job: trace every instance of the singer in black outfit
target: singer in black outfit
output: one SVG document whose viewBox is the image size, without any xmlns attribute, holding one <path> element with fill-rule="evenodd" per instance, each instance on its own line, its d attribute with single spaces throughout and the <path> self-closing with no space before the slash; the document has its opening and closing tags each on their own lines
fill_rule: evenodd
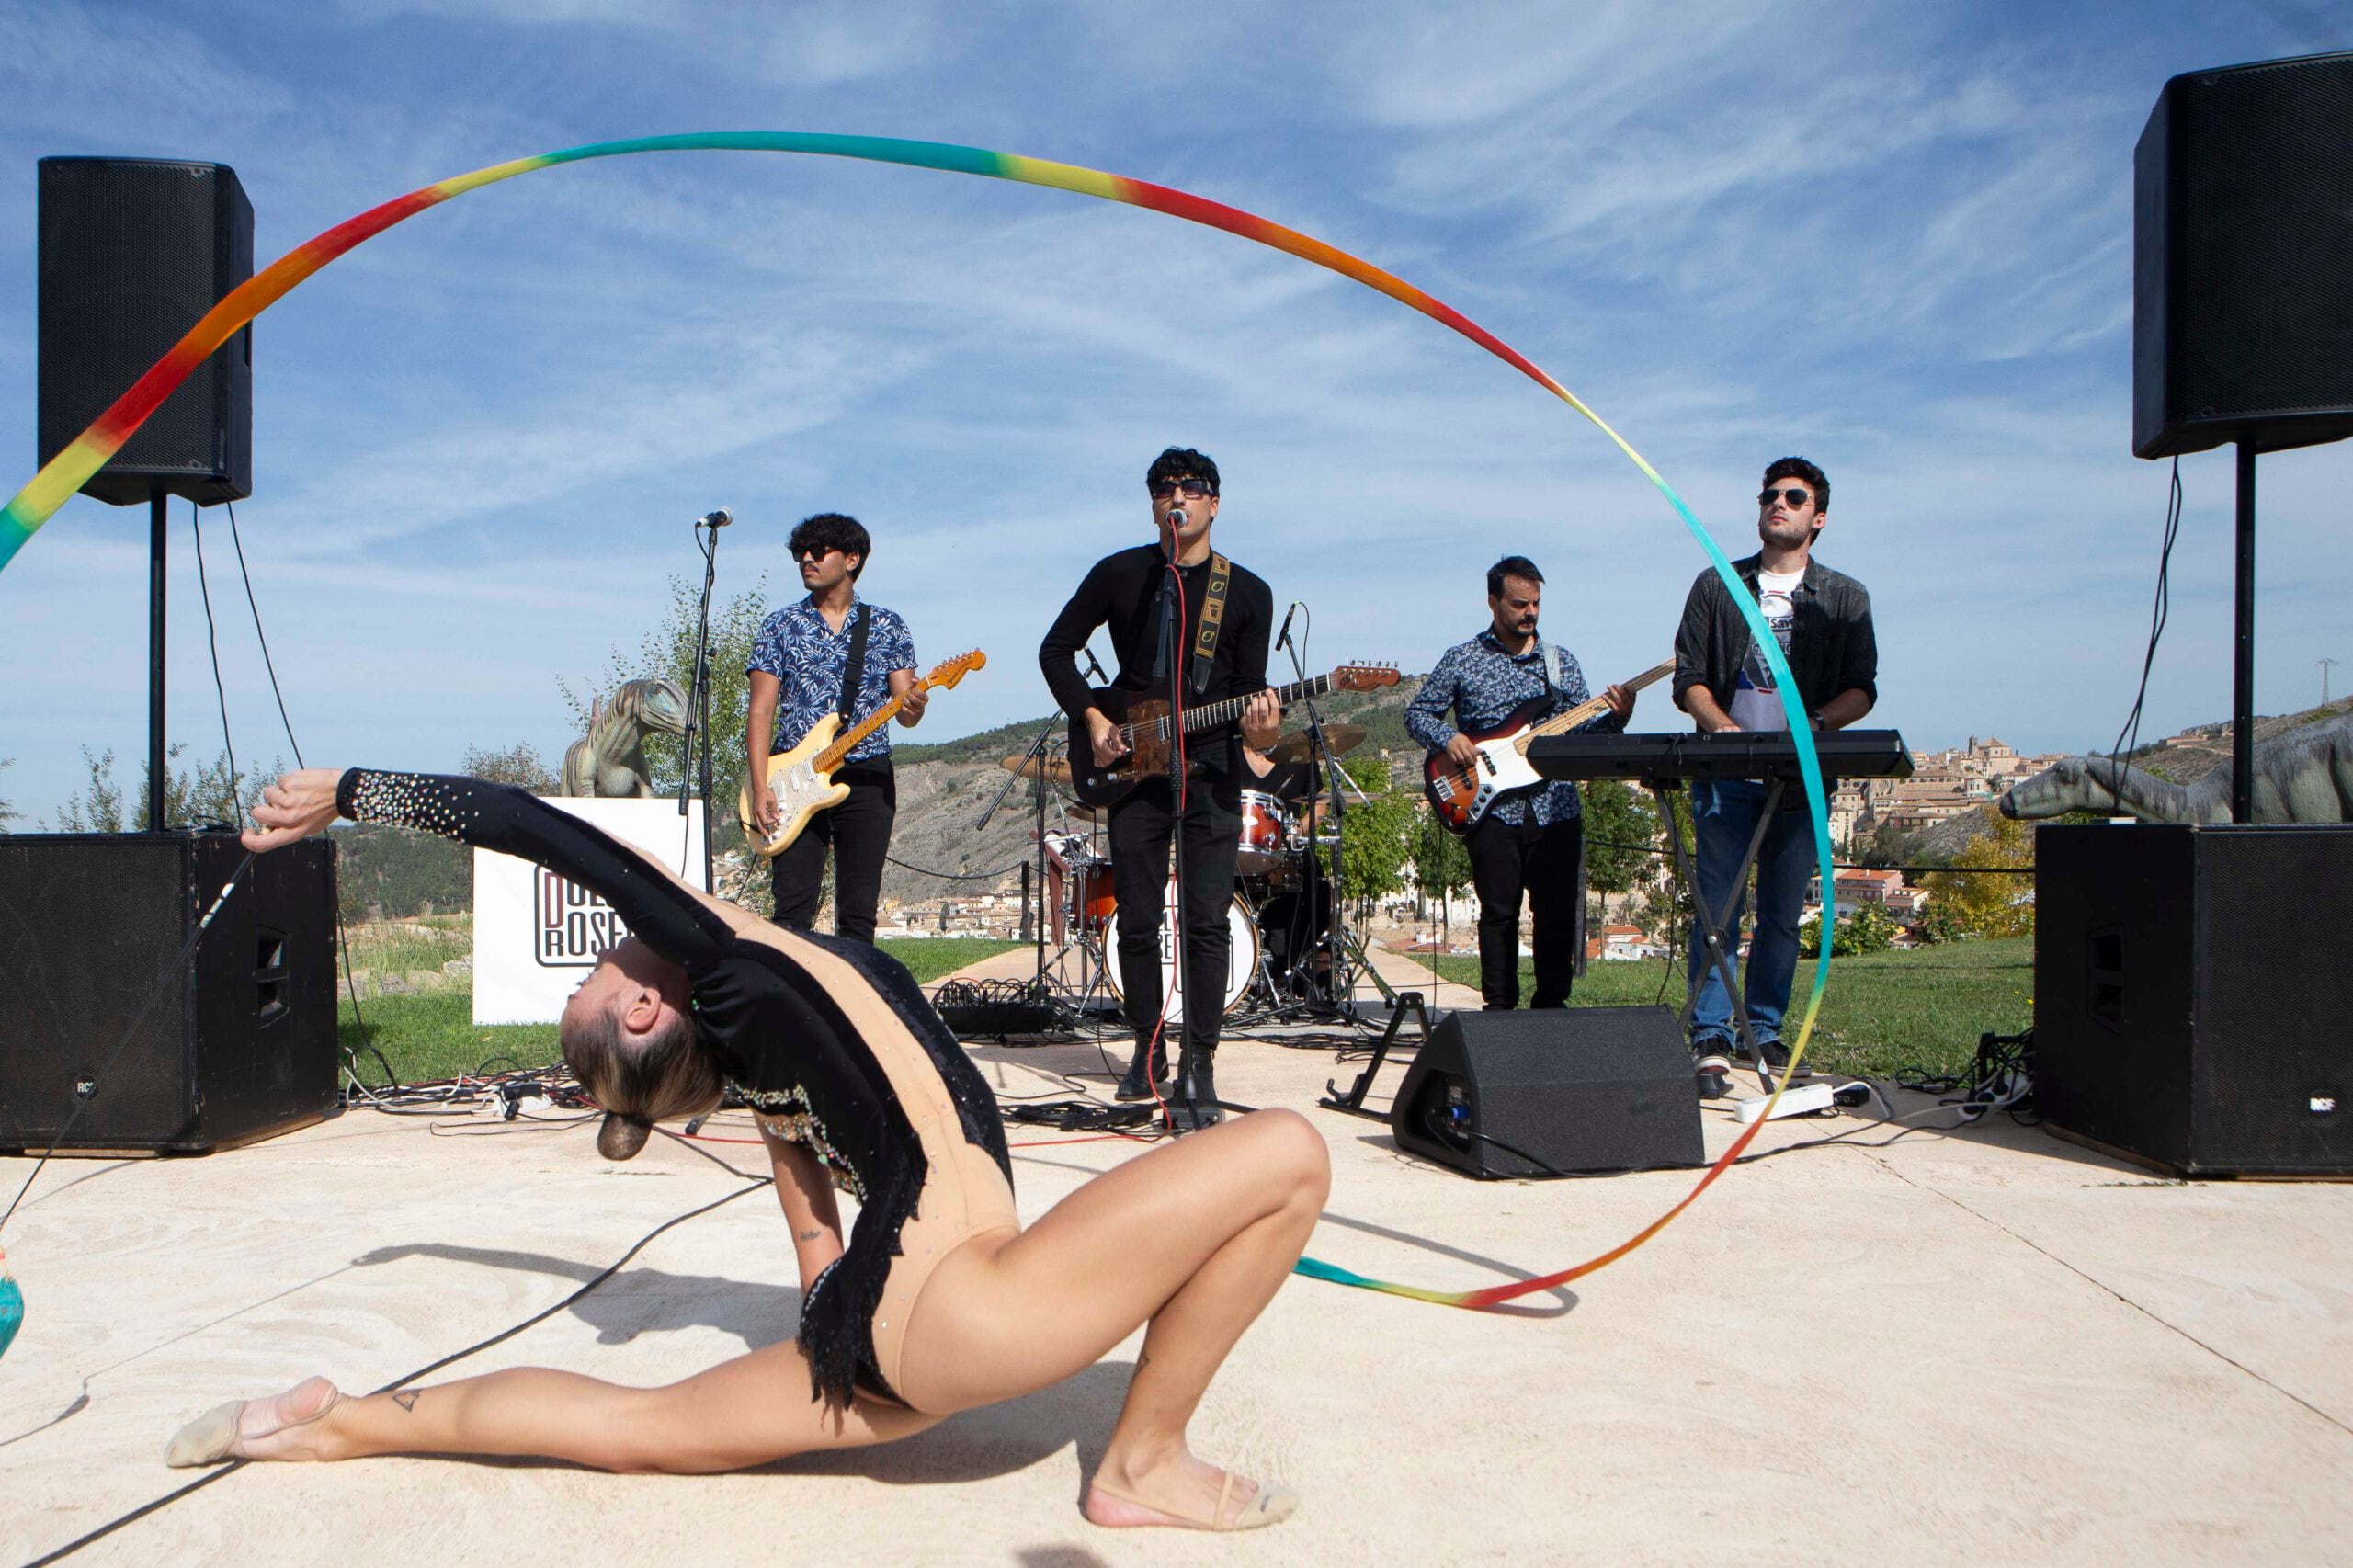
<svg viewBox="0 0 2353 1568">
<path fill-rule="evenodd" d="M 1182 822 L 1181 907 L 1184 1053 L 1173 1108 L 1181 1124 L 1203 1125 L 1219 1119 L 1211 1069 L 1220 1037 L 1230 944 L 1227 911 L 1234 893 L 1244 743 L 1263 750 L 1276 740 L 1281 713 L 1266 679 L 1273 598 L 1264 580 L 1233 564 L 1222 623 L 1204 681 L 1192 678 L 1195 643 L 1213 568 L 1211 531 L 1221 503 L 1216 463 L 1198 450 L 1170 448 L 1152 462 L 1146 477 L 1157 541 L 1114 552 L 1095 563 L 1040 643 L 1040 665 L 1059 706 L 1090 728 L 1098 766 L 1108 766 L 1127 749 L 1075 665 L 1076 657 L 1097 627 L 1108 625 L 1119 668 L 1115 687 L 1172 698 L 1185 709 L 1249 696 L 1241 722 L 1189 737 L 1182 800 L 1165 778 L 1143 779 L 1110 809 L 1108 829 L 1120 930 L 1118 958 L 1124 998 L 1136 1040 L 1134 1057 L 1117 1092 L 1121 1100 L 1152 1097 L 1166 1074 L 1159 940 L 1173 837 Z M 1183 589 L 1172 668 L 1154 680 L 1163 590 L 1172 562 Z"/>
</svg>

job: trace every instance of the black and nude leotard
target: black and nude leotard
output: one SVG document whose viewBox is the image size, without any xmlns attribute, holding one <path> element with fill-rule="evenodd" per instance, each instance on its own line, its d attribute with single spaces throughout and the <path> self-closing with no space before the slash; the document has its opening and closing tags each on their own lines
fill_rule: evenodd
<svg viewBox="0 0 2353 1568">
<path fill-rule="evenodd" d="M 867 945 L 761 925 L 756 936 L 739 935 L 716 910 L 589 824 L 517 790 L 469 778 L 350 769 L 339 781 L 337 809 L 355 820 L 399 824 L 521 858 L 563 874 L 605 897 L 646 946 L 688 971 L 698 1037 L 772 1133 L 810 1145 L 860 1206 L 845 1253 L 813 1283 L 802 1304 L 799 1335 L 818 1395 L 846 1404 L 857 1387 L 894 1400 L 900 1347 L 926 1276 L 956 1241 L 1017 1225 L 1004 1131 L 987 1084 L 897 960 Z"/>
</svg>

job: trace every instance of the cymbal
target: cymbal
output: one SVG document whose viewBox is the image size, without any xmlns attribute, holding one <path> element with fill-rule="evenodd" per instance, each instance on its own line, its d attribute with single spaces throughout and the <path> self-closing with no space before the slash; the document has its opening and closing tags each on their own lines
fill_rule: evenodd
<svg viewBox="0 0 2353 1568">
<path fill-rule="evenodd" d="M 1323 726 L 1326 743 L 1333 755 L 1344 755 L 1364 743 L 1370 733 L 1364 725 L 1347 722 L 1330 722 Z M 1311 734 L 1306 732 L 1297 732 L 1280 736 L 1267 754 L 1272 761 L 1279 764 L 1307 760 L 1310 754 Z"/>
<path fill-rule="evenodd" d="M 1002 757 L 999 767 L 1026 779 L 1038 778 L 1039 759 L 1024 756 Z M 1067 785 L 1073 781 L 1068 763 L 1057 757 L 1045 762 L 1045 776 L 1051 782 Z"/>
</svg>

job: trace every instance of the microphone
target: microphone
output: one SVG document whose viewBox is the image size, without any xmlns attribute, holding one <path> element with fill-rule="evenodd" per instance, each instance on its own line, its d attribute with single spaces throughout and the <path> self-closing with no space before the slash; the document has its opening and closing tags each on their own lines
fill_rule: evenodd
<svg viewBox="0 0 2353 1568">
<path fill-rule="evenodd" d="M 699 528 L 704 527 L 714 528 L 729 526 L 733 521 L 732 512 L 728 508 L 722 507 L 707 514 L 696 520 L 695 526 Z"/>
<path fill-rule="evenodd" d="M 1289 645 L 1293 617 L 1300 607 L 1299 601 L 1292 601 L 1289 608 L 1274 646 L 1276 650 L 1279 651 Z"/>
</svg>

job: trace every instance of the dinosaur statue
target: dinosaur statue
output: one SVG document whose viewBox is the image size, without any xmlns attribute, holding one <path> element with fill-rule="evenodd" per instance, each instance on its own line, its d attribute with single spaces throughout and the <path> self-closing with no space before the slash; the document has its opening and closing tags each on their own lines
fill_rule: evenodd
<svg viewBox="0 0 2353 1568">
<path fill-rule="evenodd" d="M 642 742 L 649 731 L 679 736 L 685 730 L 685 697 L 676 684 L 667 679 L 637 679 L 621 684 L 607 704 L 592 709 L 588 734 L 569 746 L 563 764 L 561 791 L 566 797 L 648 798 L 654 794 Z"/>
<path fill-rule="evenodd" d="M 2192 784 L 2181 785 L 2105 757 L 2069 756 L 2006 791 L 1997 803 L 2004 815 L 2018 819 L 2043 819 L 2075 811 L 2132 815 L 2144 821 L 2165 823 L 2228 823 L 2231 819 L 2229 766 L 2216 767 Z M 2353 821 L 2353 713 L 2264 739 L 2253 750 L 2253 819 L 2258 823 L 2323 824 Z"/>
</svg>

